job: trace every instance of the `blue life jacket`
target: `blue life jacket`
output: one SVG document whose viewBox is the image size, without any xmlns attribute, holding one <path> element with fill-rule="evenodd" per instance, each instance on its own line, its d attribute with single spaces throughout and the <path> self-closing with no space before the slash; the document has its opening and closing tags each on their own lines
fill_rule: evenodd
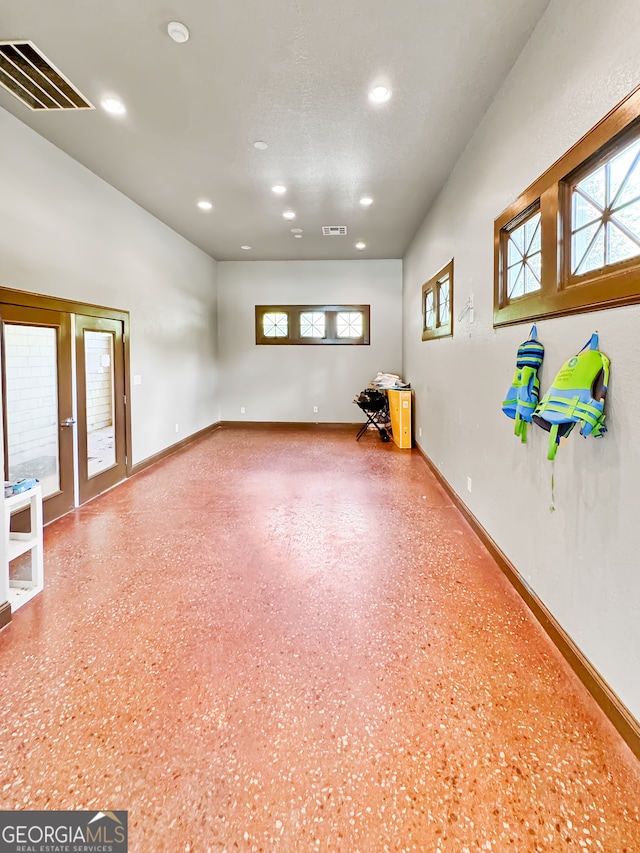
<svg viewBox="0 0 640 853">
<path fill-rule="evenodd" d="M 509 417 L 515 420 L 514 433 L 520 437 L 522 442 L 526 443 L 526 434 L 527 424 L 531 422 L 533 414 L 539 400 L 539 385 L 538 371 L 542 363 L 544 355 L 544 347 L 537 339 L 537 329 L 535 323 L 531 329 L 529 339 L 520 345 L 517 352 L 516 369 L 513 380 L 502 406 L 503 412 Z"/>
<path fill-rule="evenodd" d="M 555 378 L 551 387 L 540 402 L 533 415 L 533 420 L 537 425 L 550 432 L 548 459 L 553 460 L 561 438 L 568 435 L 578 422 L 581 426 L 580 431 L 583 436 L 601 437 L 606 431 L 604 409 L 606 395 L 610 371 L 610 359 L 598 350 L 598 335 L 596 331 L 578 354 L 565 362 Z"/>
</svg>

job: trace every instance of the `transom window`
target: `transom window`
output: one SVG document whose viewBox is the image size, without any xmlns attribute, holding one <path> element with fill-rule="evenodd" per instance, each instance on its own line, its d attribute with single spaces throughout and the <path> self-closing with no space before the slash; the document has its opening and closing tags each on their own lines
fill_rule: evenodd
<svg viewBox="0 0 640 853">
<path fill-rule="evenodd" d="M 266 338 L 286 338 L 288 333 L 288 314 L 281 312 L 269 312 L 264 314 L 263 319 L 263 333 Z"/>
<path fill-rule="evenodd" d="M 494 223 L 495 266 L 494 295 L 494 325 L 501 325 L 640 302 L 640 91 L 638 87 L 531 186 Z"/>
<path fill-rule="evenodd" d="M 306 338 L 324 338 L 326 325 L 325 320 L 325 313 L 320 311 L 313 312 L 300 312 L 300 336 Z"/>
<path fill-rule="evenodd" d="M 529 213 L 524 222 L 506 230 L 507 252 L 507 287 L 509 299 L 515 299 L 540 289 L 541 285 L 541 216 L 537 205 L 536 210 Z"/>
<path fill-rule="evenodd" d="M 435 328 L 435 304 L 436 304 L 434 291 L 431 287 L 424 295 L 424 329 L 431 330 Z"/>
<path fill-rule="evenodd" d="M 443 278 L 438 280 L 437 284 L 438 296 L 437 300 L 438 308 L 438 322 L 439 326 L 445 325 L 449 322 L 450 316 L 450 294 L 451 282 L 449 272 Z"/>
<path fill-rule="evenodd" d="M 280 306 L 255 306 L 256 344 L 312 344 L 369 345 L 369 329 L 370 305 L 326 305 L 318 306 L 282 305 Z"/>
<path fill-rule="evenodd" d="M 425 340 L 452 335 L 453 269 L 453 260 L 447 266 L 440 271 L 422 287 L 422 313 L 423 324 L 422 339 Z"/>
<path fill-rule="evenodd" d="M 579 275 L 627 260 L 640 254 L 640 140 L 636 140 L 621 152 L 572 185 L 572 221 L 571 274 Z"/>
<path fill-rule="evenodd" d="M 336 317 L 336 328 L 338 338 L 347 338 L 356 339 L 362 337 L 363 323 L 363 316 L 361 311 L 338 311 Z"/>
</svg>

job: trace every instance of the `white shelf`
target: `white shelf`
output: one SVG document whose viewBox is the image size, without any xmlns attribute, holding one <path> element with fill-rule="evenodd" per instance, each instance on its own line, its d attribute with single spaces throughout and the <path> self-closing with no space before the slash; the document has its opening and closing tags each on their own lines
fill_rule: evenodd
<svg viewBox="0 0 640 853">
<path fill-rule="evenodd" d="M 38 537 L 27 534 L 23 535 L 19 534 L 11 533 L 9 539 L 7 550 L 8 554 L 7 558 L 9 562 L 21 556 L 34 548 L 38 545 Z"/>
<path fill-rule="evenodd" d="M 32 488 L 32 489 L 4 498 L 5 506 L 5 511 L 8 509 L 12 513 L 29 505 L 33 497 L 41 493 L 41 487 L 39 484 Z"/>
<path fill-rule="evenodd" d="M 41 486 L 38 485 L 27 491 L 4 499 L 4 534 L 0 540 L 1 551 L 0 570 L 0 602 L 9 601 L 12 613 L 42 590 L 44 581 L 43 568 L 43 523 Z M 10 575 L 10 562 L 29 552 L 31 553 L 31 575 L 29 579 L 11 580 Z M 29 511 L 30 529 L 28 533 L 11 532 L 10 527 L 12 514 L 24 509 Z"/>
<path fill-rule="evenodd" d="M 28 588 L 15 586 L 12 584 L 9 589 L 9 594 L 8 599 L 13 613 L 20 607 L 28 602 L 32 598 L 40 592 L 42 588 L 30 587 Z"/>
</svg>

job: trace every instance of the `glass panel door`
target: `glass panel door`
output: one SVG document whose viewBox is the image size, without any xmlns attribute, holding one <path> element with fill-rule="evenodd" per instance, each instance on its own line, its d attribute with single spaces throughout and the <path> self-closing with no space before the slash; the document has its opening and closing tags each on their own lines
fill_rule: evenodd
<svg viewBox="0 0 640 853">
<path fill-rule="evenodd" d="M 7 403 L 7 463 L 9 480 L 35 477 L 40 481 L 44 498 L 56 493 L 60 490 L 60 470 L 58 428 L 57 337 L 55 328 L 9 324 L 5 324 L 6 399 Z"/>
<path fill-rule="evenodd" d="M 73 425 L 71 371 L 70 315 L 59 312 L 11 305 L 2 305 L 2 316 L 5 394 L 4 403 L 5 435 L 5 478 L 11 480 L 34 477 L 39 480 L 43 488 L 45 522 L 51 520 L 74 507 L 73 482 Z"/>
<path fill-rule="evenodd" d="M 81 504 L 124 479 L 126 475 L 125 438 L 123 322 L 118 320 L 75 315 L 76 340 L 79 477 L 80 502 Z"/>
<path fill-rule="evenodd" d="M 84 330 L 85 405 L 86 409 L 87 447 L 87 476 L 91 478 L 116 464 L 115 439 L 114 385 L 113 345 L 113 334 L 109 332 Z"/>
</svg>

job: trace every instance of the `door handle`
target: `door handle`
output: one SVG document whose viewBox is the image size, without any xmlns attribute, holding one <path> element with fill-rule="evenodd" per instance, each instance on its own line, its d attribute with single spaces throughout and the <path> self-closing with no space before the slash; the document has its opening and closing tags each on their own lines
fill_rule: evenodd
<svg viewBox="0 0 640 853">
<path fill-rule="evenodd" d="M 63 427 L 68 427 L 74 425 L 76 422 L 74 418 L 72 417 L 68 417 L 65 421 L 61 422 L 60 426 Z"/>
</svg>

